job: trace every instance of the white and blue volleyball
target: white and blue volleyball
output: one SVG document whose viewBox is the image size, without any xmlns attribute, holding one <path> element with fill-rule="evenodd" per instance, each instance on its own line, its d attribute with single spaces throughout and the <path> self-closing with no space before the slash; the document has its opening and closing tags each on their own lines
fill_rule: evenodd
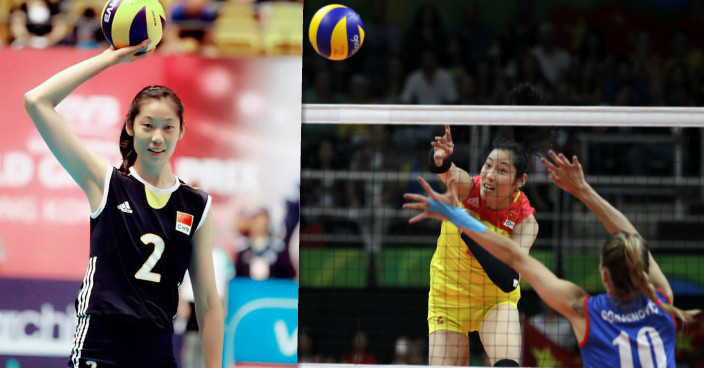
<svg viewBox="0 0 704 368">
<path fill-rule="evenodd" d="M 332 4 L 319 9 L 312 18 L 309 28 L 309 39 L 316 52 L 322 56 L 331 60 L 343 60 L 348 58 L 355 54 L 360 48 L 364 40 L 364 28 L 363 23 L 359 15 L 352 9 L 346 6 L 337 4 Z"/>
<path fill-rule="evenodd" d="M 101 14 L 101 27 L 107 41 L 116 49 L 137 45 L 147 39 L 152 41 L 149 47 L 139 52 L 145 52 L 155 48 L 162 38 L 165 22 L 165 12 L 158 0 L 108 0 L 105 5 Z"/>
</svg>

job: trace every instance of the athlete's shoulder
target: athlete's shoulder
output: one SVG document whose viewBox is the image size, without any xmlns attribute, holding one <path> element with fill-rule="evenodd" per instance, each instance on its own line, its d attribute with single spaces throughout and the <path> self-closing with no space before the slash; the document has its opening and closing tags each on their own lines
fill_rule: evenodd
<svg viewBox="0 0 704 368">
<path fill-rule="evenodd" d="M 180 185 L 179 189 L 183 191 L 187 196 L 199 198 L 206 202 L 209 197 L 209 194 L 203 190 L 196 186 L 186 182 L 182 178 L 178 178 Z"/>
<path fill-rule="evenodd" d="M 131 172 L 124 172 L 120 170 L 121 169 L 115 167 L 111 167 L 111 184 L 134 182 L 139 182 L 132 174 Z"/>
<path fill-rule="evenodd" d="M 513 210 L 518 210 L 522 214 L 521 218 L 525 218 L 535 214 L 536 210 L 532 207 L 530 201 L 527 196 L 523 191 L 519 191 L 513 202 L 511 206 Z"/>
</svg>

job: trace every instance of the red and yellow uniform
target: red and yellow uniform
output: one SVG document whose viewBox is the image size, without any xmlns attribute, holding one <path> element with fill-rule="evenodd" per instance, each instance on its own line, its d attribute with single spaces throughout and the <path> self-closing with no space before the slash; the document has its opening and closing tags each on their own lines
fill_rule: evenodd
<svg viewBox="0 0 704 368">
<path fill-rule="evenodd" d="M 480 264 L 474 257 L 461 237 L 458 228 L 448 221 L 443 221 L 435 253 L 431 261 L 430 272 L 430 288 L 428 304 L 428 317 L 429 333 L 440 330 L 448 330 L 466 334 L 470 331 L 477 331 L 487 314 L 495 307 L 502 304 L 510 304 L 515 306 L 520 298 L 520 286 L 508 293 L 503 292 L 489 278 Z M 515 227 L 526 218 L 535 214 L 535 209 L 531 207 L 527 197 L 522 191 L 517 191 L 510 205 L 503 210 L 495 211 L 489 209 L 480 195 L 480 176 L 473 176 L 474 188 L 469 195 L 462 203 L 463 208 L 468 209 L 470 214 L 487 226 L 491 230 L 510 238 Z"/>
</svg>

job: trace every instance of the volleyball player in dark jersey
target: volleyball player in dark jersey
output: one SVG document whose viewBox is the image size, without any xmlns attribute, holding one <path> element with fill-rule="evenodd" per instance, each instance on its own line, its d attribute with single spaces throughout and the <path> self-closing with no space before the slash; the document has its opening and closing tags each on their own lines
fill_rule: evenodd
<svg viewBox="0 0 704 368">
<path fill-rule="evenodd" d="M 139 92 L 131 104 L 121 136 L 120 149 L 123 156 L 123 165 L 118 170 L 87 149 L 54 108 L 68 95 L 81 84 L 111 66 L 144 58 L 133 54 L 147 46 L 146 42 L 141 45 L 117 50 L 109 49 L 96 56 L 63 70 L 25 94 L 25 106 L 36 127 L 56 158 L 87 195 L 91 210 L 89 264 L 76 303 L 78 325 L 68 367 L 177 367 L 172 347 L 173 319 L 178 305 L 178 289 L 186 270 L 190 270 L 204 349 L 205 363 L 208 368 L 222 367 L 223 311 L 215 285 L 211 246 L 214 231 L 210 211 L 210 195 L 181 182 L 171 171 L 168 163 L 178 141 L 184 134 L 183 107 L 178 97 L 165 86 L 149 86 Z"/>
</svg>

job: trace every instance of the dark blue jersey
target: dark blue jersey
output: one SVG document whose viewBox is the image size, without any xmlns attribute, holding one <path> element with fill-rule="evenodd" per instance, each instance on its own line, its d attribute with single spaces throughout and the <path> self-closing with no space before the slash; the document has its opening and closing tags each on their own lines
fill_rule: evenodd
<svg viewBox="0 0 704 368">
<path fill-rule="evenodd" d="M 584 341 L 580 345 L 584 367 L 603 367 L 607 365 L 615 367 L 630 367 L 634 368 L 645 367 L 675 367 L 674 355 L 676 331 L 673 317 L 666 313 L 641 293 L 628 300 L 620 300 L 605 294 L 587 297 L 584 310 L 587 324 L 587 330 Z M 659 290 L 656 295 L 664 302 L 668 300 Z"/>
<path fill-rule="evenodd" d="M 172 322 L 178 306 L 178 288 L 190 263 L 193 237 L 209 210 L 211 198 L 204 192 L 189 186 L 177 179 L 171 188 L 159 189 L 146 182 L 132 168 L 129 175 L 122 174 L 116 169 L 112 168 L 107 172 L 102 201 L 98 209 L 91 215 L 90 260 L 76 303 L 77 316 L 116 316 L 139 320 L 146 327 L 155 327 L 162 330 L 173 331 Z"/>
</svg>

